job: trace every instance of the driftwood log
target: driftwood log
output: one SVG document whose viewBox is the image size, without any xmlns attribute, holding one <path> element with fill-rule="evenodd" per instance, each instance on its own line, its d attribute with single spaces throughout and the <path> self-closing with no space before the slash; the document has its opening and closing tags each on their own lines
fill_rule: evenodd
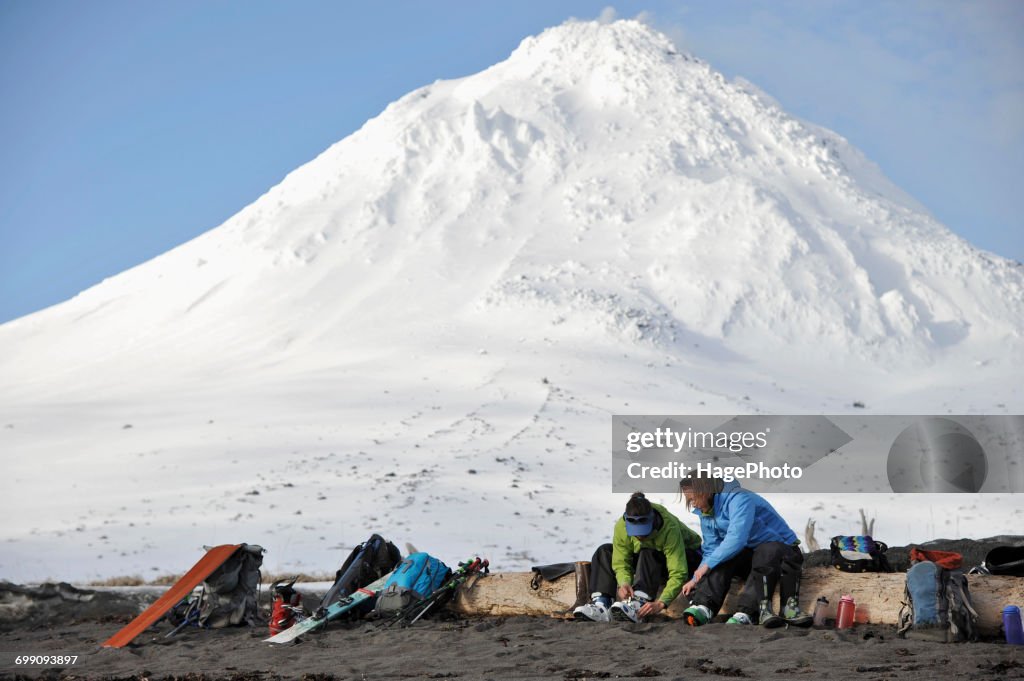
<svg viewBox="0 0 1024 681">
<path fill-rule="evenodd" d="M 495 573 L 469 583 L 457 596 L 451 607 L 458 612 L 469 615 L 491 615 L 502 616 L 523 615 L 565 617 L 576 598 L 576 584 L 572 574 L 554 582 L 542 582 L 536 590 L 531 588 L 532 573 Z M 812 612 L 817 599 L 823 595 L 830 602 L 828 618 L 835 618 L 835 608 L 842 594 L 851 594 L 856 602 L 856 623 L 896 624 L 904 595 L 905 573 L 872 573 L 850 574 L 830 568 L 817 567 L 804 569 L 801 585 L 800 604 L 803 611 Z M 1010 604 L 1024 605 L 1024 578 L 981 575 L 970 575 L 969 586 L 974 605 L 979 614 L 979 629 L 984 636 L 1000 634 L 1002 608 Z M 741 585 L 736 580 L 721 612 L 732 613 Z M 689 603 L 680 595 L 667 611 L 668 616 L 678 618 Z M 778 597 L 776 593 L 775 608 L 778 613 Z"/>
</svg>

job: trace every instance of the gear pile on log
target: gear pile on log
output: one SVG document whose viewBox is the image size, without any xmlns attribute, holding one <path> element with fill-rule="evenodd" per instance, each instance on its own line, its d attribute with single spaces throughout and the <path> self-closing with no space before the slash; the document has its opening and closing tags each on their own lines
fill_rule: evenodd
<svg viewBox="0 0 1024 681">
<path fill-rule="evenodd" d="M 532 588 L 533 573 L 496 573 L 476 580 L 461 590 L 451 607 L 462 614 L 477 615 L 513 616 L 518 615 L 568 617 L 577 598 L 577 582 L 572 574 L 553 582 L 541 581 L 536 589 Z M 829 602 L 828 618 L 834 619 L 836 607 L 842 594 L 851 594 L 856 602 L 856 623 L 896 625 L 904 595 L 905 573 L 846 573 L 830 568 L 804 568 L 801 584 L 800 608 L 811 614 L 818 598 L 824 596 Z M 994 636 L 1000 633 L 1002 609 L 1008 604 L 1024 605 L 1024 578 L 986 575 L 969 575 L 969 587 L 974 605 L 979 614 L 979 631 L 984 635 Z M 737 580 L 722 609 L 723 614 L 733 612 L 742 586 Z M 686 598 L 680 595 L 665 613 L 677 619 L 688 605 Z M 776 593 L 774 608 L 778 612 L 778 597 Z"/>
</svg>

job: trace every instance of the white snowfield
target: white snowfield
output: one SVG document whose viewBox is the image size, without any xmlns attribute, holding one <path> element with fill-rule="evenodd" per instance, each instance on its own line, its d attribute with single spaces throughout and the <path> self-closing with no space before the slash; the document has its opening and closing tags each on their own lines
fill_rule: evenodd
<svg viewBox="0 0 1024 681">
<path fill-rule="evenodd" d="M 1024 267 L 973 247 L 941 225 L 839 135 L 795 119 L 747 83 L 732 82 L 640 22 L 573 22 L 526 39 L 507 60 L 471 77 L 431 84 L 406 95 L 214 230 L 53 307 L 0 326 L 0 447 L 4 469 L 0 577 L 17 581 L 137 574 L 146 577 L 187 569 L 206 544 L 246 541 L 268 547 L 267 568 L 332 572 L 352 546 L 375 531 L 453 562 L 479 552 L 503 570 L 588 557 L 609 535 L 627 497 L 611 494 L 610 414 L 845 413 L 861 400 L 869 413 L 1022 413 Z M 846 497 L 770 496 L 800 535 L 809 516 L 818 520 L 818 538 L 859 531 L 858 507 L 877 516 L 875 535 L 891 544 L 946 535 L 983 536 L 1018 531 L 1024 520 L 1022 496 L 850 495 Z M 697 523 L 673 497 L 655 495 L 694 527 Z"/>
</svg>

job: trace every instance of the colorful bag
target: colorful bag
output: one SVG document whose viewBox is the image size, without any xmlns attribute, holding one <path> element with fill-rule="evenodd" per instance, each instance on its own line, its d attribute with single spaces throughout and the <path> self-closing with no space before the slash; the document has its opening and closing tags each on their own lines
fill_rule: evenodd
<svg viewBox="0 0 1024 681">
<path fill-rule="evenodd" d="M 831 541 L 830 547 L 831 555 L 831 563 L 835 568 L 845 572 L 857 573 L 864 572 L 892 572 L 892 568 L 884 555 L 888 548 L 885 543 L 873 540 L 871 536 L 834 536 Z"/>
</svg>

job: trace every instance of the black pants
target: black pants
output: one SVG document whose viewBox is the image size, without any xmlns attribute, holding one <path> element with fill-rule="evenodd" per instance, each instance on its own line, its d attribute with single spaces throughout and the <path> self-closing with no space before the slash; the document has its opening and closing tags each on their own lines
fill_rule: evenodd
<svg viewBox="0 0 1024 681">
<path fill-rule="evenodd" d="M 662 552 L 652 549 L 641 549 L 633 558 L 633 590 L 645 592 L 651 599 L 655 598 L 658 592 L 668 579 L 668 570 L 665 556 Z M 612 544 L 608 543 L 598 547 L 592 558 L 590 569 L 590 589 L 614 600 L 617 598 L 618 581 L 611 564 L 613 549 Z M 700 553 L 686 548 L 688 565 L 691 572 L 701 560 Z"/>
<path fill-rule="evenodd" d="M 777 542 L 766 542 L 752 549 L 747 547 L 731 559 L 720 564 L 706 574 L 697 585 L 691 596 L 691 603 L 708 607 L 714 615 L 718 613 L 730 588 L 733 577 L 745 578 L 746 582 L 740 596 L 737 611 L 745 613 L 756 621 L 759 610 L 759 601 L 764 598 L 765 580 L 769 599 L 779 585 L 781 601 L 783 605 L 790 596 L 797 596 L 803 560 L 803 556 L 798 546 Z"/>
</svg>

